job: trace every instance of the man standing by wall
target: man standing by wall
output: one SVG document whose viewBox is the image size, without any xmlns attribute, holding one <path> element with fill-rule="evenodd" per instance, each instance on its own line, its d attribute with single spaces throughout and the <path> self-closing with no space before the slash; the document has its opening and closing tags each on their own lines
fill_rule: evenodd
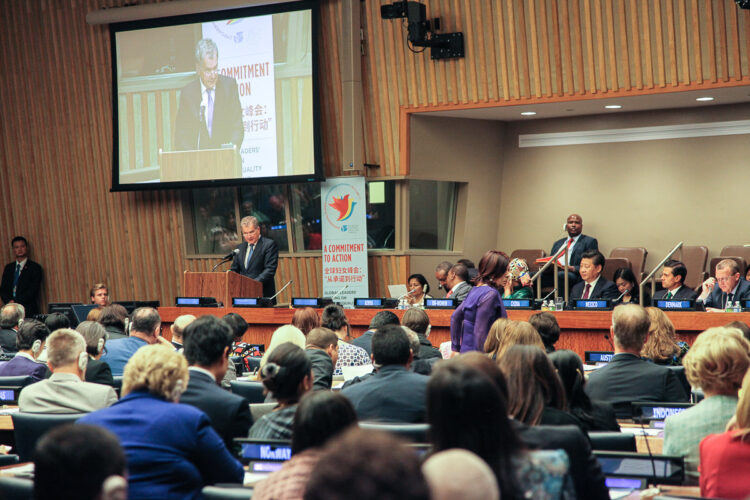
<svg viewBox="0 0 750 500">
<path fill-rule="evenodd" d="M 29 252 L 27 240 L 22 236 L 15 236 L 11 242 L 15 260 L 5 266 L 0 284 L 0 296 L 5 304 L 16 303 L 23 305 L 27 316 L 31 317 L 39 313 L 38 298 L 43 275 L 42 266 L 28 258 Z"/>
</svg>

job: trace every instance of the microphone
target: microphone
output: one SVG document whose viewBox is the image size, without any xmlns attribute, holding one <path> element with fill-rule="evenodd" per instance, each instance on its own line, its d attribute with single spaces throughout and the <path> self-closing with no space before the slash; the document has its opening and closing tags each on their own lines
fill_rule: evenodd
<svg viewBox="0 0 750 500">
<path fill-rule="evenodd" d="M 281 293 L 290 285 L 293 283 L 293 280 L 289 280 L 276 294 L 266 300 L 272 301 L 274 299 Z"/>
<path fill-rule="evenodd" d="M 335 299 L 337 296 L 347 289 L 351 285 L 347 284 L 342 288 L 340 289 L 331 297 L 331 300 Z"/>
<path fill-rule="evenodd" d="M 219 263 L 214 266 L 213 266 L 211 271 L 213 271 L 221 265 L 233 259 L 234 255 L 240 254 L 239 253 L 239 249 L 235 248 L 231 253 L 224 257 L 222 259 Z"/>
<path fill-rule="evenodd" d="M 616 300 L 615 298 L 615 302 L 619 302 L 626 294 L 631 293 L 629 292 L 631 291 L 626 289 Z"/>
<path fill-rule="evenodd" d="M 548 299 L 551 296 L 558 290 L 556 289 L 554 289 L 544 297 L 540 300 L 544 301 Z"/>
<path fill-rule="evenodd" d="M 397 298 L 399 299 L 396 300 L 400 300 L 407 297 L 408 296 L 413 295 L 416 290 L 417 289 L 412 289 L 414 290 L 406 291 L 408 292 Z"/>
</svg>

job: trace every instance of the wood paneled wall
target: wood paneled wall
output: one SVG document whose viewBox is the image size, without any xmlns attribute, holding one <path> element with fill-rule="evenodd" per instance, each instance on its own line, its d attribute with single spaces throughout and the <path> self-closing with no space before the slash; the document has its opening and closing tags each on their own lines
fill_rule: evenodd
<svg viewBox="0 0 750 500">
<path fill-rule="evenodd" d="M 43 301 L 85 300 L 92 282 L 107 281 L 115 299 L 157 299 L 169 304 L 179 292 L 182 271 L 208 269 L 215 261 L 186 258 L 180 192 L 109 193 L 112 161 L 111 72 L 108 28 L 84 23 L 87 11 L 150 0 L 0 0 L 0 110 L 0 241 L 2 261 L 10 260 L 9 240 L 21 233 L 31 242 L 32 255 L 46 270 Z M 364 36 L 362 65 L 364 162 L 381 165 L 367 174 L 381 176 L 406 175 L 403 111 L 505 105 L 549 100 L 580 99 L 747 84 L 749 78 L 750 14 L 722 0 L 424 0 L 429 18 L 442 17 L 442 32 L 463 31 L 466 38 L 466 58 L 432 62 L 428 51 L 416 55 L 407 49 L 402 21 L 380 19 L 380 2 L 363 1 L 362 20 Z M 327 175 L 340 175 L 342 95 L 340 68 L 342 0 L 321 0 L 319 47 L 323 166 Z M 294 293 L 313 295 L 319 291 L 320 259 L 303 256 L 283 258 L 277 280 L 280 285 L 291 277 L 299 284 Z M 409 269 L 408 256 L 370 257 L 373 295 L 385 295 L 385 283 L 404 281 Z"/>
</svg>

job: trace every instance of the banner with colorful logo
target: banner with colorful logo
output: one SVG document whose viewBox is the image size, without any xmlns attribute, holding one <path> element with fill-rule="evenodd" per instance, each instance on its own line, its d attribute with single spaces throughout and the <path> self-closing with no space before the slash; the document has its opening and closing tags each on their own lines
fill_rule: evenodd
<svg viewBox="0 0 750 500">
<path fill-rule="evenodd" d="M 369 297 L 368 282 L 366 205 L 364 177 L 332 178 L 321 184 L 321 208 L 323 272 L 323 297 L 331 298 L 347 307 L 352 307 L 355 297 Z"/>
</svg>

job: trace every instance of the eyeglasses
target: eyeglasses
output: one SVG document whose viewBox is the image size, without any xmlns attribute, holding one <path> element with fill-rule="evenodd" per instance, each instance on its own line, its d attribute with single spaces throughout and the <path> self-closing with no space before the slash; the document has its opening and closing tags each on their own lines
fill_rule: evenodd
<svg viewBox="0 0 750 500">
<path fill-rule="evenodd" d="M 716 278 L 717 282 L 722 283 L 730 282 L 734 279 L 736 279 L 737 275 L 731 275 L 733 276 L 725 277 L 718 277 Z"/>
</svg>

